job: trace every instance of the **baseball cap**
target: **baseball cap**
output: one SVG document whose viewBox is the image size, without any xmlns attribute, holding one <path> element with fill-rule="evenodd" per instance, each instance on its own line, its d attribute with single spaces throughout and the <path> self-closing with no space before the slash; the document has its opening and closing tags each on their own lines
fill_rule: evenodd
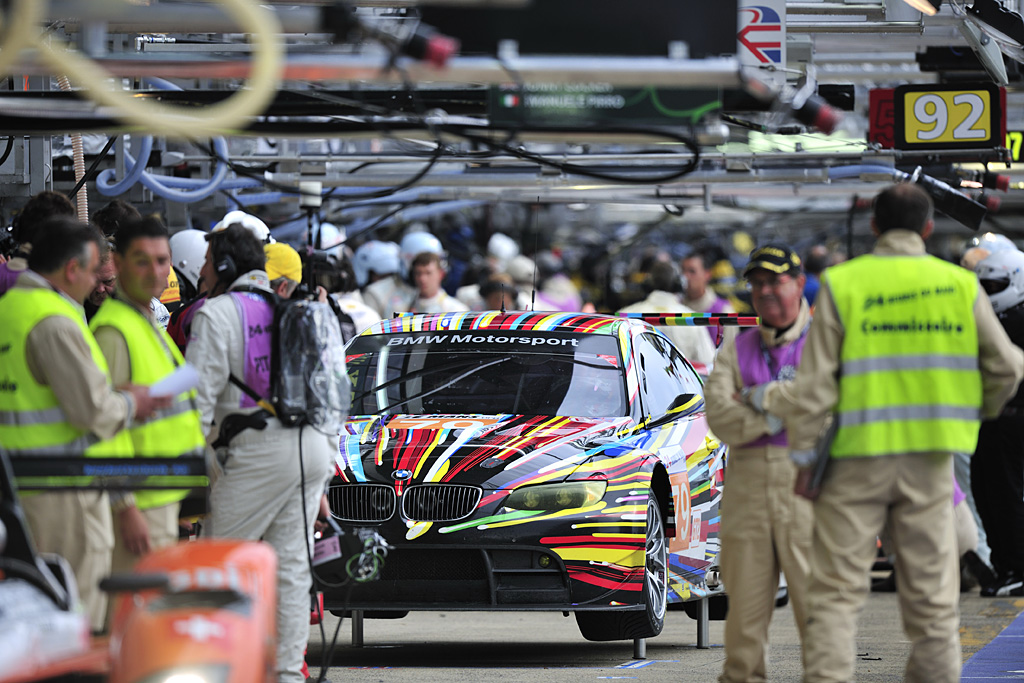
<svg viewBox="0 0 1024 683">
<path fill-rule="evenodd" d="M 264 245 L 266 260 L 265 271 L 271 281 L 284 277 L 296 282 L 302 282 L 302 265 L 300 256 L 290 245 L 279 242 Z"/>
<path fill-rule="evenodd" d="M 743 276 L 747 277 L 753 270 L 762 269 L 778 274 L 789 273 L 798 274 L 802 272 L 802 263 L 800 257 L 787 245 L 775 243 L 760 246 L 751 253 L 748 263 L 743 270 Z"/>
</svg>

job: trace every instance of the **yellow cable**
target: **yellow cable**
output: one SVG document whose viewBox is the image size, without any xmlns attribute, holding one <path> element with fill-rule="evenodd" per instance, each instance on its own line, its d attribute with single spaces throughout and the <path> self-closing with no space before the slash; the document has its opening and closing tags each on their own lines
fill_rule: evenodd
<svg viewBox="0 0 1024 683">
<path fill-rule="evenodd" d="M 248 0 L 218 0 L 246 33 L 251 33 L 253 44 L 253 67 L 247 86 L 221 102 L 197 110 L 191 107 L 163 105 L 132 96 L 119 89 L 109 89 L 107 82 L 112 76 L 94 62 L 67 47 L 54 47 L 40 40 L 36 44 L 43 58 L 59 72 L 63 72 L 88 90 L 93 101 L 116 109 L 115 115 L 124 122 L 146 132 L 166 136 L 192 139 L 231 134 L 251 117 L 263 112 L 276 94 L 283 72 L 284 48 L 279 35 L 281 27 L 274 13 Z M 19 0 L 19 6 L 45 5 L 42 0 Z M 5 44 L 2 57 L 8 56 Z M 32 35 L 38 36 L 37 30 L 33 28 Z"/>
<path fill-rule="evenodd" d="M 9 75 L 12 66 L 22 50 L 32 45 L 38 35 L 38 27 L 43 22 L 44 10 L 47 5 L 47 0 L 14 0 L 11 12 L 13 18 L 8 25 L 6 16 L 0 15 L 0 24 L 4 28 L 2 50 L 0 50 L 0 75 Z"/>
</svg>

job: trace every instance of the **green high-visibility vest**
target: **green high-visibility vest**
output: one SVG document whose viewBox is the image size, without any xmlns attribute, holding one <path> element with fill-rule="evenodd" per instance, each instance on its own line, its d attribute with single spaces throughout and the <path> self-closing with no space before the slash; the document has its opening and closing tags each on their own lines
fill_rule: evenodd
<svg viewBox="0 0 1024 683">
<path fill-rule="evenodd" d="M 14 287 L 0 298 L 0 383 L 0 444 L 12 454 L 81 455 L 96 457 L 131 457 L 132 445 L 127 432 L 123 430 L 110 439 L 101 442 L 95 435 L 71 425 L 50 386 L 41 384 L 33 377 L 27 362 L 27 340 L 30 332 L 44 319 L 53 316 L 61 316 L 74 320 L 89 347 L 92 358 L 101 371 L 109 376 L 107 363 L 84 319 L 83 312 L 55 291 L 43 288 L 34 289 Z M 47 477 L 44 483 L 35 478 L 18 480 L 21 485 L 41 483 L 72 486 L 89 484 L 93 477 Z"/>
<path fill-rule="evenodd" d="M 131 369 L 131 384 L 150 386 L 173 372 L 184 360 L 175 344 L 161 327 L 153 325 L 144 315 L 128 304 L 110 296 L 101 306 L 92 319 L 90 326 L 94 333 L 101 327 L 112 327 L 121 333 L 127 344 Z M 169 407 L 157 411 L 147 421 L 134 423 L 128 430 L 136 457 L 171 457 L 202 454 L 205 443 L 202 432 L 200 414 L 196 406 L 195 390 L 177 395 Z M 159 507 L 180 501 L 187 496 L 188 490 L 141 490 L 135 492 L 136 506 L 140 509 Z M 163 478 L 150 477 L 147 483 L 160 484 Z"/>
<path fill-rule="evenodd" d="M 836 411 L 839 426 L 830 451 L 835 458 L 925 452 L 974 452 L 977 441 L 982 401 L 982 385 L 978 362 L 978 336 L 973 311 L 979 285 L 974 273 L 931 256 L 890 256 L 866 255 L 828 269 L 824 273 L 845 331 L 840 355 L 839 400 Z"/>
</svg>

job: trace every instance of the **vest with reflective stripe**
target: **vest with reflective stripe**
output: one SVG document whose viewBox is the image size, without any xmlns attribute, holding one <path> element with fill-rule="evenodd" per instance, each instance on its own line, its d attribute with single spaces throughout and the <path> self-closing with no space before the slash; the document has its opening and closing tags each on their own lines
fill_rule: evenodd
<svg viewBox="0 0 1024 683">
<path fill-rule="evenodd" d="M 82 312 L 56 292 L 48 289 L 34 289 L 15 287 L 0 298 L 0 390 L 0 445 L 13 453 L 26 453 L 82 455 L 97 457 L 130 457 L 132 453 L 131 441 L 126 431 L 121 431 L 109 440 L 99 441 L 94 435 L 70 425 L 51 388 L 36 381 L 27 365 L 27 341 L 29 333 L 44 319 L 55 315 L 69 318 L 77 324 L 89 348 L 93 360 L 102 372 L 108 374 L 107 363 L 85 322 Z M 45 482 L 55 485 L 81 485 L 89 482 L 92 477 L 48 477 Z M 19 479 L 21 485 L 39 481 L 34 479 Z"/>
<path fill-rule="evenodd" d="M 978 283 L 974 273 L 931 256 L 886 256 L 866 255 L 824 271 L 845 332 L 840 355 L 839 401 L 836 410 L 839 425 L 831 451 L 834 458 L 924 452 L 974 452 L 977 441 L 982 399 L 981 375 L 978 366 L 978 336 L 972 308 L 978 295 Z"/>
<path fill-rule="evenodd" d="M 163 330 L 153 326 L 141 312 L 135 310 L 128 304 L 110 297 L 101 306 L 89 325 L 93 331 L 105 326 L 114 328 L 122 334 L 128 347 L 131 370 L 130 381 L 134 384 L 150 386 L 173 372 L 184 360 L 174 343 Z M 171 406 L 157 411 L 150 419 L 133 425 L 128 431 L 137 457 L 170 457 L 201 454 L 204 446 L 200 415 L 195 404 L 195 390 L 176 396 Z M 180 501 L 187 496 L 188 490 L 141 490 L 134 493 L 138 509 L 159 507 Z M 151 477 L 149 483 L 159 484 L 161 477 Z"/>
</svg>

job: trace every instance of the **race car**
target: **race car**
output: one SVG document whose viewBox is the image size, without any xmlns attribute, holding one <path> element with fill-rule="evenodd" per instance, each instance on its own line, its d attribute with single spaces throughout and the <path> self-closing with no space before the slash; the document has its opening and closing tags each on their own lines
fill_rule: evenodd
<svg viewBox="0 0 1024 683">
<path fill-rule="evenodd" d="M 593 314 L 491 311 L 487 312 L 406 315 L 376 323 L 349 342 L 346 354 L 353 392 L 351 414 L 342 432 L 336 475 L 327 492 L 332 513 L 348 529 L 372 528 L 392 546 L 376 580 L 343 585 L 345 577 L 323 577 L 338 587 L 325 589 L 325 606 L 333 611 L 405 612 L 411 610 L 545 610 L 574 612 L 582 635 L 591 641 L 654 637 L 662 631 L 668 603 L 694 601 L 717 593 L 718 525 L 726 448 L 708 432 L 700 376 L 664 335 L 645 321 Z"/>
</svg>

